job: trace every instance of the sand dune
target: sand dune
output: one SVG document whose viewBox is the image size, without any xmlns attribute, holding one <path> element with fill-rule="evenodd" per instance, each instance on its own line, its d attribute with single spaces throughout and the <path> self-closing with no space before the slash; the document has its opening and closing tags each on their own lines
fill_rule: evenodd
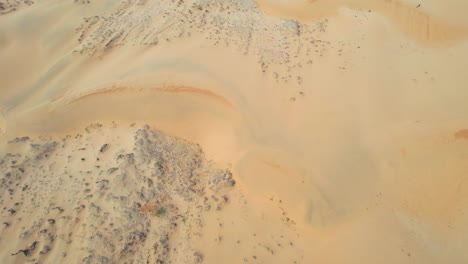
<svg viewBox="0 0 468 264">
<path fill-rule="evenodd" d="M 455 11 L 455 17 L 453 9 L 446 11 L 437 4 L 436 1 L 424 1 L 424 3 L 413 1 L 384 0 L 378 1 L 355 0 L 343 1 L 299 0 L 293 1 L 271 0 L 258 0 L 259 7 L 267 13 L 276 16 L 296 19 L 308 21 L 315 20 L 338 14 L 340 8 L 349 8 L 370 13 L 375 12 L 388 18 L 392 24 L 396 26 L 409 37 L 426 44 L 438 45 L 446 43 L 452 43 L 457 40 L 465 40 L 468 36 L 468 23 L 463 19 L 463 15 Z M 457 8 L 467 8 L 466 4 L 459 1 L 453 1 L 453 5 L 458 4 Z"/>
<path fill-rule="evenodd" d="M 187 94 L 193 97 L 205 97 L 217 102 L 221 103 L 230 108 L 233 108 L 233 105 L 225 98 L 221 95 L 215 93 L 211 91 L 197 88 L 185 87 L 160 87 L 152 89 L 147 89 L 158 93 L 181 94 Z M 111 89 L 99 91 L 96 91 L 92 93 L 84 95 L 71 101 L 70 104 L 78 101 L 87 99 L 89 97 L 100 95 L 105 95 L 111 93 L 128 92 L 132 92 L 131 90 L 125 87 L 114 87 Z"/>
<path fill-rule="evenodd" d="M 466 263 L 468 186 L 466 182 L 468 149 L 468 109 L 467 104 L 468 28 L 463 1 L 369 1 L 195 0 L 67 1 L 46 0 L 42 1 L 0 1 L 0 121 L 1 215 L 4 225 L 0 233 L 2 263 L 48 262 L 95 263 L 222 263 Z"/>
</svg>

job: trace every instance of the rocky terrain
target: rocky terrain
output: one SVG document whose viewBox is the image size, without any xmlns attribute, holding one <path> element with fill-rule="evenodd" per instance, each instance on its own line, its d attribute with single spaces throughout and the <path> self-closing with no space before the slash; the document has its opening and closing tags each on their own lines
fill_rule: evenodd
<svg viewBox="0 0 468 264">
<path fill-rule="evenodd" d="M 320 38 L 327 28 L 327 19 L 305 24 L 293 19 L 277 19 L 269 17 L 261 12 L 253 1 L 249 0 L 234 1 L 204 0 L 163 0 L 159 1 L 143 0 L 128 0 L 122 2 L 117 9 L 98 16 L 86 17 L 84 23 L 76 29 L 80 34 L 79 41 L 81 45 L 75 51 L 84 54 L 101 56 L 115 48 L 124 45 L 133 45 L 155 47 L 159 45 L 168 45 L 172 42 L 191 41 L 198 38 L 203 38 L 208 45 L 232 47 L 238 50 L 242 55 L 254 55 L 262 72 L 272 75 L 277 81 L 301 83 L 300 71 L 303 66 L 310 64 L 323 53 L 330 44 Z"/>
<path fill-rule="evenodd" d="M 3 0 L 1 1 L 0 2 L 0 15 L 1 15 L 16 11 L 20 8 L 24 6 L 29 6 L 35 3 L 31 0 Z"/>
<path fill-rule="evenodd" d="M 197 145 L 165 135 L 161 132 L 145 127 L 137 129 L 122 138 L 115 138 L 112 129 L 96 124 L 89 127 L 82 133 L 61 138 L 43 138 L 31 139 L 27 137 L 15 138 L 8 143 L 15 150 L 2 156 L 0 162 L 1 180 L 0 199 L 2 226 L 0 233 L 3 263 L 29 262 L 34 263 L 182 263 L 202 263 L 204 254 L 196 247 L 203 221 L 200 213 L 212 210 L 223 210 L 224 205 L 229 202 L 231 192 L 236 185 L 229 170 L 219 169 L 205 159 L 202 150 Z"/>
</svg>

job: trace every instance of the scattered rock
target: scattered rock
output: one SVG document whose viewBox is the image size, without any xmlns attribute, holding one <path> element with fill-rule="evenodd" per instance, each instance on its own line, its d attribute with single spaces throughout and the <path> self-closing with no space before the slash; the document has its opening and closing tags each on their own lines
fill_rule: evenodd
<svg viewBox="0 0 468 264">
<path fill-rule="evenodd" d="M 34 239 L 42 246 L 38 255 L 50 254 L 54 248 L 70 247 L 76 249 L 73 245 L 74 236 L 80 236 L 86 243 L 79 258 L 85 263 L 144 263 L 146 259 L 151 259 L 155 263 L 203 263 L 203 254 L 197 252 L 193 255 L 189 253 L 196 240 L 203 225 L 201 215 L 206 207 L 217 206 L 218 211 L 222 209 L 221 205 L 228 201 L 228 194 L 235 184 L 230 171 L 217 169 L 212 163 L 206 160 L 200 146 L 187 141 L 168 136 L 159 131 L 146 127 L 137 130 L 134 134 L 134 146 L 127 149 L 123 148 L 115 155 L 100 156 L 102 161 L 109 169 L 103 170 L 91 165 L 89 169 L 69 164 L 77 162 L 71 158 L 73 152 L 78 150 L 78 146 L 89 146 L 89 138 L 101 136 L 103 128 L 96 129 L 90 129 L 85 136 L 67 137 L 56 142 L 67 142 L 66 147 L 56 148 L 55 142 L 45 138 L 41 139 L 27 140 L 32 148 L 24 153 L 25 157 L 11 155 L 0 165 L 0 169 L 8 180 L 1 186 L 0 199 L 9 200 L 10 207 L 4 208 L 13 216 L 21 205 L 21 216 L 35 218 L 34 223 L 29 228 L 23 227 L 17 231 L 10 228 L 7 232 L 17 232 L 16 236 L 23 240 Z M 14 254 L 22 253 L 26 256 L 32 256 L 36 243 Z M 17 201 L 16 188 L 23 190 L 19 194 L 30 202 Z M 89 160 L 92 154 L 81 151 L 81 160 Z M 15 165 L 24 172 L 10 169 L 13 160 L 17 161 Z M 188 237 L 179 237 L 174 234 L 184 233 Z M 59 162 L 66 162 L 58 167 L 54 164 Z M 110 151 L 106 147 L 101 146 L 103 151 Z M 9 223 L 5 222 L 3 226 L 8 227 Z M 46 153 L 50 158 L 44 159 Z M 19 218 L 14 220 L 21 222 Z"/>
<path fill-rule="evenodd" d="M 40 252 L 41 255 L 49 253 L 51 251 L 51 247 L 47 245 L 46 244 Z"/>
<path fill-rule="evenodd" d="M 108 147 L 108 144 L 103 144 L 105 145 L 102 145 L 100 149 L 100 153 L 102 153 L 106 151 Z"/>
<path fill-rule="evenodd" d="M 204 258 L 203 254 L 198 251 L 197 250 L 194 254 L 195 259 L 195 263 L 202 263 L 204 259 Z"/>
<path fill-rule="evenodd" d="M 30 138 L 28 137 L 24 137 L 18 138 L 18 137 L 16 138 L 7 142 L 10 144 L 15 143 L 20 143 L 25 142 L 30 140 Z"/>
</svg>

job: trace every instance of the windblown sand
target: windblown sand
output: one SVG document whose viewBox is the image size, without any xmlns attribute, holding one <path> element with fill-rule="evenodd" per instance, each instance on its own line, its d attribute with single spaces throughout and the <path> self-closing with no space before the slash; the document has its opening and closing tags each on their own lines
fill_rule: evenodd
<svg viewBox="0 0 468 264">
<path fill-rule="evenodd" d="M 0 217 L 0 263 L 468 263 L 468 227 L 468 26 L 466 1 L 406 0 L 231 0 L 44 0 L 40 1 L 0 0 Z"/>
</svg>

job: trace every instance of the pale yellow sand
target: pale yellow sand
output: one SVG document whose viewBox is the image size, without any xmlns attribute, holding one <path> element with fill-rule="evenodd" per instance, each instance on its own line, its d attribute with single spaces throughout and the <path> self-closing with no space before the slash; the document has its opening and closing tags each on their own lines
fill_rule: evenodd
<svg viewBox="0 0 468 264">
<path fill-rule="evenodd" d="M 468 263 L 468 215 L 468 136 L 468 89 L 468 22 L 463 11 L 468 7 L 464 1 L 386 1 L 382 0 L 316 1 L 247 0 L 231 1 L 202 0 L 166 1 L 47 1 L 18 5 L 17 10 L 0 16 L 0 120 L 2 153 L 25 151 L 5 142 L 15 137 L 49 135 L 59 138 L 80 131 L 93 122 L 105 123 L 109 134 L 124 138 L 134 131 L 129 124 L 148 125 L 167 134 L 199 144 L 205 153 L 219 168 L 232 170 L 236 182 L 230 202 L 220 210 L 202 211 L 200 218 L 202 223 L 194 250 L 203 253 L 203 263 Z M 76 262 L 82 262 L 89 254 L 78 247 L 58 245 L 44 256 L 37 251 L 28 260 L 57 260 L 64 251 L 74 251 Z M 19 226 L 0 232 L 1 241 L 15 241 L 15 251 L 28 247 L 30 242 L 19 238 Z M 12 248 L 2 247 L 1 256 L 5 263 L 21 263 L 29 258 L 10 256 Z M 15 201 L 2 197 L 3 219 Z M 175 252 L 170 255 L 173 263 L 179 263 L 184 256 Z"/>
</svg>

